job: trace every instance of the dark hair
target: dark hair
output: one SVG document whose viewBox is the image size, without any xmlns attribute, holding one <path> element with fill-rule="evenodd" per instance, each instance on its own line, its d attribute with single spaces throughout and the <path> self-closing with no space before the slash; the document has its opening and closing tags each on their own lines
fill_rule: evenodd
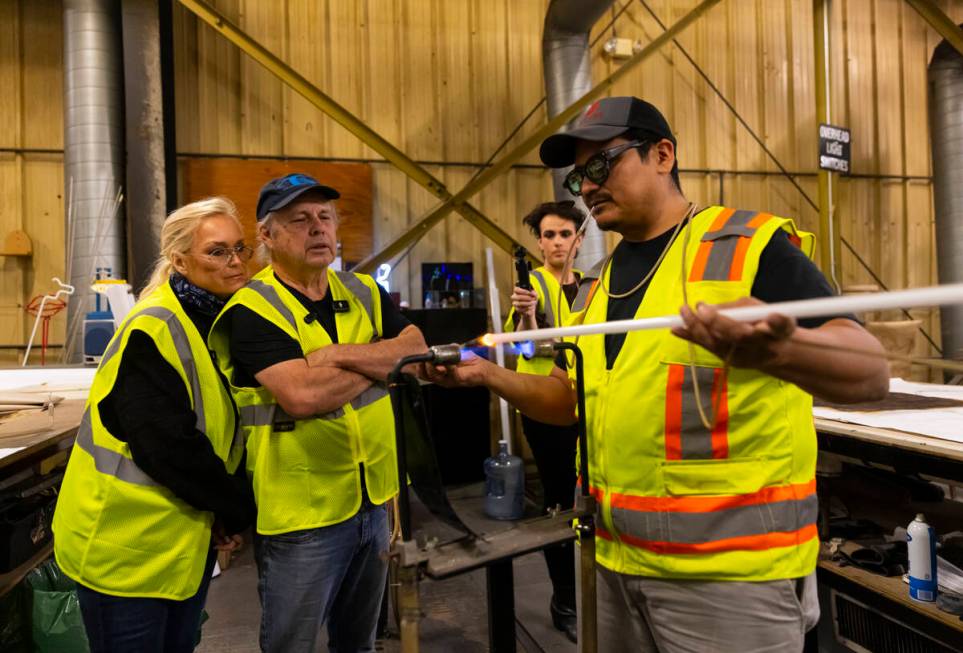
<svg viewBox="0 0 963 653">
<path fill-rule="evenodd" d="M 523 219 L 523 223 L 529 227 L 533 234 L 537 237 L 541 236 L 540 229 L 540 225 L 543 218 L 548 215 L 556 215 L 560 218 L 574 222 L 576 231 L 581 227 L 586 217 L 583 211 L 575 206 L 575 201 L 562 201 L 560 202 L 548 202 L 539 204 L 527 215 Z"/>
<path fill-rule="evenodd" d="M 645 141 L 643 145 L 637 148 L 639 156 L 643 161 L 647 158 L 651 149 L 654 144 L 651 133 L 644 130 L 630 129 L 621 135 L 629 141 L 636 140 Z M 678 161 L 676 157 L 670 175 L 676 188 L 680 193 L 682 192 L 678 168 Z"/>
</svg>

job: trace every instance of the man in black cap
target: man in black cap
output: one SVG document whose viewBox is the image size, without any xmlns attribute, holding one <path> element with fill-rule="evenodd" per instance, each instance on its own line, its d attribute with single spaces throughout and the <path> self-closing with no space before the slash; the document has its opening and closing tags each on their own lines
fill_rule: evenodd
<svg viewBox="0 0 963 653">
<path fill-rule="evenodd" d="M 795 321 L 775 313 L 757 323 L 738 323 L 719 314 L 718 305 L 756 304 L 828 296 L 834 292 L 810 259 L 815 240 L 785 219 L 763 212 L 714 206 L 700 209 L 683 196 L 679 183 L 675 138 L 660 111 L 636 97 L 606 98 L 590 106 L 571 131 L 551 136 L 541 146 L 541 159 L 552 168 L 574 165 L 564 181 L 570 193 L 583 197 L 599 227 L 623 235 L 614 252 L 583 277 L 573 308 L 573 322 L 590 324 L 682 313 L 684 328 L 580 337 L 577 343 L 584 355 L 590 491 L 598 501 L 597 531 L 599 651 L 801 651 L 805 632 L 819 620 L 814 571 L 819 546 L 815 486 L 816 441 L 811 414 L 812 394 L 837 402 L 876 400 L 887 393 L 888 371 L 884 358 L 845 352 L 856 348 L 882 354 L 882 346 L 849 315 Z M 568 376 L 558 368 L 548 377 L 512 373 L 475 357 L 453 368 L 427 368 L 427 377 L 448 385 L 485 385 L 534 419 L 560 424 L 573 419 L 575 401 Z"/>
<path fill-rule="evenodd" d="M 301 173 L 272 180 L 262 188 L 257 206 L 258 240 L 269 264 L 232 297 L 214 325 L 209 342 L 238 407 L 258 509 L 255 549 L 262 607 L 261 649 L 269 652 L 314 651 L 319 630 L 326 622 L 331 650 L 372 651 L 386 577 L 389 536 L 385 503 L 398 492 L 393 418 L 385 384 L 386 376 L 400 357 L 427 350 L 422 334 L 397 311 L 386 292 L 370 276 L 330 270 L 336 251 L 339 218 L 334 202 L 340 193 Z"/>
</svg>

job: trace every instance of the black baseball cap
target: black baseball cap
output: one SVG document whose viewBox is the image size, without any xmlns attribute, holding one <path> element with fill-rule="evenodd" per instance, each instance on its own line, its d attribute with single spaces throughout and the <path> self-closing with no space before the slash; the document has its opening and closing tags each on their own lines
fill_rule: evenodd
<svg viewBox="0 0 963 653">
<path fill-rule="evenodd" d="M 301 173 L 293 173 L 273 179 L 265 184 L 260 191 L 257 204 L 256 213 L 256 221 L 261 221 L 271 212 L 283 208 L 302 195 L 311 191 L 317 191 L 329 200 L 339 199 L 340 194 L 336 189 L 321 184 L 311 176 Z"/>
<path fill-rule="evenodd" d="M 605 141 L 620 135 L 630 129 L 641 130 L 656 140 L 667 139 L 676 145 L 676 141 L 665 118 L 655 106 L 636 97 L 610 97 L 596 101 L 579 117 L 573 129 L 550 136 L 540 146 L 540 158 L 545 165 L 554 168 L 562 168 L 573 164 L 575 160 L 575 149 L 577 140 Z"/>
</svg>

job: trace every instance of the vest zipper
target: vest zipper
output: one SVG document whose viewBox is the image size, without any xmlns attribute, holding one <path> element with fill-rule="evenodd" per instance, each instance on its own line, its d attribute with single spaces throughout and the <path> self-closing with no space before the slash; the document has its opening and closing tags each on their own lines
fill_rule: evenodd
<svg viewBox="0 0 963 653">
<path fill-rule="evenodd" d="M 602 407 L 602 413 L 599 417 L 598 423 L 600 427 L 596 431 L 600 436 L 605 433 L 605 422 L 607 418 L 610 382 L 612 374 L 612 370 L 606 369 L 601 389 L 602 399 L 598 404 Z M 611 520 L 611 511 L 610 507 L 611 493 L 610 489 L 603 494 L 601 505 L 601 518 L 606 529 L 615 536 L 615 530 Z M 596 439 L 595 453 L 600 459 L 599 469 L 605 470 L 605 478 L 608 479 L 608 463 L 607 448 L 598 436 Z"/>
</svg>

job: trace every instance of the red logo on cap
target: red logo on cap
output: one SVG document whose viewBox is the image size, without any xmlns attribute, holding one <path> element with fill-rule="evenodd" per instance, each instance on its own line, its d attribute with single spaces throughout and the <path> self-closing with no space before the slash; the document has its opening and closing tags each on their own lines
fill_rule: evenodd
<svg viewBox="0 0 963 653">
<path fill-rule="evenodd" d="M 596 117 L 601 118 L 600 107 L 600 101 L 596 101 L 589 107 L 584 115 L 584 120 L 588 120 Z"/>
</svg>

